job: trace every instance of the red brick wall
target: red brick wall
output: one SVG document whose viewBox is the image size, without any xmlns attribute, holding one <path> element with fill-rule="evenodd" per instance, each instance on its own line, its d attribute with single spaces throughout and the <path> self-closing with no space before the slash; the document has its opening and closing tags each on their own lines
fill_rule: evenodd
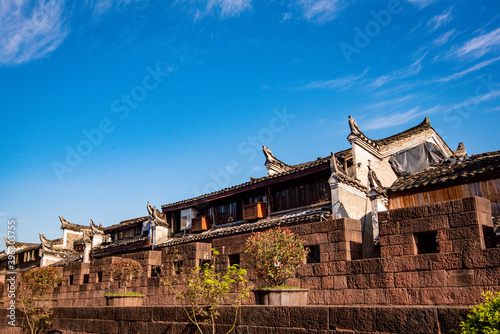
<svg viewBox="0 0 500 334">
<path fill-rule="evenodd" d="M 485 290 L 500 291 L 500 248 L 488 248 L 491 244 L 492 222 L 489 201 L 476 197 L 460 200 L 437 203 L 425 206 L 399 209 L 380 214 L 380 258 L 361 259 L 361 221 L 350 219 L 327 220 L 301 223 L 288 227 L 305 238 L 305 246 L 319 245 L 321 262 L 304 264 L 297 272 L 297 278 L 290 280 L 287 284 L 310 289 L 308 296 L 308 305 L 471 305 L 481 301 L 481 292 Z M 105 293 L 118 289 L 111 281 L 106 269 L 119 257 L 110 257 L 93 261 L 89 264 L 77 263 L 64 267 L 64 281 L 62 286 L 54 289 L 53 297 L 57 299 L 57 306 L 105 306 Z M 150 278 L 151 266 L 162 265 L 167 275 L 171 270 L 171 263 L 175 256 L 173 248 L 122 255 L 138 260 L 145 269 L 141 277 L 132 281 L 129 289 L 146 295 L 144 305 L 173 305 L 177 302 L 158 278 Z M 245 242 L 250 234 L 240 234 L 175 246 L 184 266 L 195 266 L 209 254 L 211 246 L 220 252 L 221 266 L 227 266 L 229 255 L 241 253 Z M 418 254 L 415 242 L 415 233 L 436 232 L 439 248 L 438 253 Z M 254 286 L 260 285 L 250 269 L 249 278 Z M 96 283 L 98 271 L 103 271 L 103 282 Z M 89 273 L 89 284 L 83 284 L 83 275 Z M 75 285 L 68 286 L 69 275 L 73 275 Z M 240 257 L 242 268 L 246 267 L 243 257 Z M 249 298 L 245 303 L 252 304 L 255 299 Z"/>
<path fill-rule="evenodd" d="M 324 334 L 385 333 L 436 333 L 446 334 L 458 329 L 459 322 L 465 318 L 469 308 L 445 307 L 398 307 L 342 306 L 336 307 L 318 306 L 296 307 L 243 306 L 236 318 L 236 333 L 260 333 L 293 334 L 320 333 Z M 52 328 L 61 330 L 65 334 L 82 333 L 129 334 L 160 333 L 196 333 L 196 328 L 190 324 L 182 307 L 158 306 L 156 307 L 62 307 L 54 309 Z M 231 327 L 234 320 L 234 308 L 223 308 L 219 311 L 221 315 L 217 322 L 217 333 L 226 333 Z M 22 334 L 21 327 L 9 327 L 4 320 L 0 325 L 0 333 Z M 17 326 L 21 326 L 24 322 L 18 313 L 16 320 Z M 0 314 L 1 319 L 6 319 L 7 310 L 1 309 Z"/>
</svg>

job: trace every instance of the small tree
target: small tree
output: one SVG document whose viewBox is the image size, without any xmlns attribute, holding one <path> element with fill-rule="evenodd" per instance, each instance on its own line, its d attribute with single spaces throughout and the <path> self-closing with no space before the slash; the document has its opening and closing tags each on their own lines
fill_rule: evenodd
<svg viewBox="0 0 500 334">
<path fill-rule="evenodd" d="M 500 291 L 495 295 L 490 291 L 481 293 L 485 299 L 484 303 L 476 305 L 468 315 L 466 321 L 462 321 L 460 325 L 461 333 L 464 334 L 474 334 L 478 333 L 491 334 L 500 334 Z"/>
<path fill-rule="evenodd" d="M 178 271 L 173 262 L 172 273 L 179 272 L 177 273 L 163 279 L 163 283 L 171 288 L 176 298 L 181 304 L 189 319 L 196 327 L 200 334 L 204 334 L 203 330 L 200 324 L 200 318 L 211 327 L 211 333 L 215 333 L 216 325 L 216 321 L 220 314 L 218 310 L 223 300 L 230 303 L 235 309 L 234 320 L 232 326 L 227 333 L 233 332 L 236 324 L 237 315 L 243 299 L 249 296 L 249 287 L 246 286 L 247 281 L 244 277 L 246 274 L 246 270 L 242 269 L 236 264 L 232 265 L 224 272 L 216 272 L 214 263 L 216 262 L 219 253 L 215 250 L 211 248 L 212 259 L 211 263 L 204 263 L 201 267 L 197 266 L 188 272 L 182 269 Z M 177 285 L 185 285 L 184 289 L 178 289 Z"/>
<path fill-rule="evenodd" d="M 62 280 L 62 276 L 58 269 L 53 267 L 39 267 L 31 270 L 24 274 L 19 285 L 18 294 L 19 305 L 21 310 L 25 314 L 27 326 L 25 328 L 29 330 L 32 334 L 40 333 L 44 331 L 51 322 L 49 319 L 53 312 L 51 307 L 47 305 L 41 306 L 37 305 L 37 300 L 44 298 L 49 290 L 59 284 Z"/>
<path fill-rule="evenodd" d="M 142 273 L 143 269 L 139 262 L 132 259 L 126 258 L 122 258 L 117 261 L 112 263 L 108 271 L 114 281 L 119 281 L 119 287 L 124 286 L 126 290 L 130 282 L 133 278 L 136 278 Z"/>
<path fill-rule="evenodd" d="M 259 232 L 254 234 L 248 238 L 244 248 L 244 257 L 246 262 L 251 266 L 255 268 L 256 275 L 269 287 L 276 287 L 283 286 L 288 279 L 294 277 L 296 269 L 303 263 L 308 253 L 308 249 L 303 247 L 303 239 L 286 228 L 278 227 L 263 232 Z"/>
</svg>

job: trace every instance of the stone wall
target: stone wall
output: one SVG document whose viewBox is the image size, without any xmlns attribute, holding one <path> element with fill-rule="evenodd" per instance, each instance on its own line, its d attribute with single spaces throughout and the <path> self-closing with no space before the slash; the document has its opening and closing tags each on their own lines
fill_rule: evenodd
<svg viewBox="0 0 500 334">
<path fill-rule="evenodd" d="M 236 333 L 249 334 L 258 333 L 291 334 L 313 333 L 322 334 L 415 333 L 424 334 L 447 334 L 457 329 L 461 320 L 465 319 L 469 308 L 449 307 L 425 307 L 341 306 L 334 307 L 322 306 L 290 307 L 243 306 L 236 317 Z M 185 334 L 196 333 L 196 328 L 190 324 L 182 307 L 164 306 L 155 307 L 60 307 L 54 309 L 52 328 L 59 329 L 65 334 L 88 334 L 92 333 L 119 334 L 142 334 L 146 333 L 171 334 Z M 235 317 L 233 308 L 223 308 L 217 323 L 217 333 L 226 333 L 231 327 Z M 7 334 L 22 334 L 21 327 L 9 327 L 5 321 L 0 323 L 0 332 Z M 0 309 L 0 317 L 6 320 L 6 309 Z M 24 318 L 17 316 L 17 325 L 22 326 Z"/>
<path fill-rule="evenodd" d="M 398 209 L 379 214 L 380 222 L 380 258 L 361 259 L 361 224 L 359 220 L 345 218 L 306 222 L 287 226 L 305 239 L 305 245 L 314 250 L 315 263 L 306 263 L 297 271 L 297 278 L 289 280 L 288 285 L 309 289 L 307 305 L 326 306 L 318 309 L 333 312 L 328 306 L 343 306 L 340 310 L 358 310 L 350 307 L 356 305 L 369 314 L 370 307 L 379 310 L 385 307 L 406 306 L 436 310 L 434 305 L 465 306 L 476 304 L 482 301 L 481 292 L 487 290 L 500 291 L 500 248 L 490 248 L 495 245 L 491 213 L 490 201 L 475 197 L 417 207 Z M 145 294 L 144 305 L 149 307 L 171 305 L 177 303 L 171 292 L 160 281 L 159 277 L 152 277 L 152 266 L 163 266 L 162 271 L 168 275 L 176 268 L 171 265 L 176 261 L 187 267 L 192 267 L 210 259 L 210 248 L 216 248 L 220 254 L 219 268 L 228 266 L 230 262 L 239 261 L 241 267 L 247 267 L 241 254 L 246 240 L 250 234 L 246 233 L 178 245 L 179 246 L 122 255 L 138 260 L 145 269 L 141 277 L 132 281 L 128 290 Z M 51 296 L 56 299 L 55 307 L 85 306 L 93 308 L 105 306 L 105 294 L 119 288 L 111 281 L 106 269 L 119 257 L 108 257 L 85 263 L 76 263 L 62 267 L 64 278 L 62 286 L 55 288 Z M 248 277 L 254 286 L 260 286 L 251 269 Z M 255 303 L 254 295 L 249 297 L 244 304 L 251 305 Z"/>
</svg>

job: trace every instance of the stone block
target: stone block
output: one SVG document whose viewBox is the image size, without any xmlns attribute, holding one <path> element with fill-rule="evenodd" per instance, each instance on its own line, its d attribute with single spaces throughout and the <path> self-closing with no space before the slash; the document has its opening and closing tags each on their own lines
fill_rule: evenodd
<svg viewBox="0 0 500 334">
<path fill-rule="evenodd" d="M 451 206 L 449 201 L 447 202 L 443 202 L 433 203 L 426 206 L 427 210 L 427 216 L 431 217 L 432 216 L 447 215 L 451 213 L 452 213 L 452 206 Z"/>
<path fill-rule="evenodd" d="M 375 308 L 369 307 L 355 307 L 351 306 L 349 307 L 331 307 L 329 317 L 330 329 L 343 330 L 352 330 L 368 332 L 376 332 L 376 315 Z"/>
<path fill-rule="evenodd" d="M 470 309 L 465 307 L 460 308 L 456 307 L 437 307 L 439 326 L 442 334 L 447 334 L 458 333 L 460 322 L 467 319 L 467 315 L 470 311 Z"/>
<path fill-rule="evenodd" d="M 334 276 L 334 289 L 339 290 L 343 289 L 347 289 L 347 276 Z"/>
<path fill-rule="evenodd" d="M 476 197 L 471 197 L 462 199 L 463 207 L 464 212 L 473 211 L 483 212 L 491 215 L 492 211 L 491 210 L 491 202 L 487 199 L 480 197 L 474 196 Z"/>
<path fill-rule="evenodd" d="M 329 220 L 317 222 L 310 224 L 310 233 L 316 233 L 329 232 L 333 231 L 337 229 L 337 225 L 336 220 L 329 219 Z"/>
<path fill-rule="evenodd" d="M 391 288 L 395 286 L 394 275 L 393 273 L 379 273 L 377 274 L 370 274 L 369 276 L 370 284 L 370 288 Z"/>
<path fill-rule="evenodd" d="M 324 276 L 326 277 L 321 277 L 321 288 L 322 290 L 333 289 L 334 287 L 334 276 Z"/>
<path fill-rule="evenodd" d="M 308 289 L 321 289 L 321 278 L 317 277 L 303 277 L 305 278 L 301 278 L 301 288 Z"/>
<path fill-rule="evenodd" d="M 361 231 L 361 221 L 356 219 L 347 218 L 344 218 L 336 220 L 336 225 L 338 230 L 346 230 Z"/>
<path fill-rule="evenodd" d="M 368 289 L 370 286 L 369 275 L 363 274 L 359 274 L 357 275 L 348 275 L 347 278 L 347 288 L 350 289 Z"/>
<path fill-rule="evenodd" d="M 328 235 L 328 242 L 333 243 L 343 242 L 346 241 L 345 231 L 341 230 L 336 230 L 338 231 L 329 232 Z"/>
<path fill-rule="evenodd" d="M 380 236 L 398 234 L 399 232 L 400 225 L 399 221 L 393 221 L 391 217 L 391 219 L 389 222 L 383 222 L 379 224 L 379 230 Z"/>
<path fill-rule="evenodd" d="M 417 248 L 415 244 L 404 244 L 403 246 L 402 244 L 403 250 L 403 255 L 416 255 L 417 253 Z"/>
<path fill-rule="evenodd" d="M 479 217 L 478 212 L 463 212 L 465 213 L 460 213 L 450 214 L 449 217 L 449 224 L 450 228 L 462 227 L 464 226 L 477 225 L 479 222 Z"/>
<path fill-rule="evenodd" d="M 464 286 L 470 286 L 475 284 L 474 279 L 474 271 L 470 269 L 462 269 L 458 270 L 453 270 L 447 271 L 447 287 Z"/>
<path fill-rule="evenodd" d="M 386 211 L 380 211 L 382 212 L 378 212 L 378 219 L 379 223 L 382 222 L 386 222 L 388 219 L 388 212 Z"/>
<path fill-rule="evenodd" d="M 251 326 L 281 327 L 289 327 L 290 321 L 289 308 L 278 307 L 270 306 L 247 306 L 241 309 L 241 315 L 242 323 Z"/>
<path fill-rule="evenodd" d="M 324 233 L 314 233 L 316 234 L 311 234 L 303 236 L 305 246 L 309 246 L 325 244 L 329 242 L 328 234 Z"/>
<path fill-rule="evenodd" d="M 432 334 L 440 332 L 438 327 L 436 311 L 430 308 L 398 308 L 394 307 L 388 308 L 381 307 L 377 308 L 376 317 L 376 331 L 388 333 L 411 333 Z"/>
<path fill-rule="evenodd" d="M 328 264 L 326 263 L 315 263 L 317 264 L 312 264 L 313 270 L 313 274 L 316 276 L 324 276 L 328 275 Z"/>
<path fill-rule="evenodd" d="M 427 254 L 428 258 L 432 260 L 432 270 L 442 270 L 442 269 L 446 270 L 461 269 L 462 267 L 462 258 L 461 254 L 457 253 L 448 253 L 446 254 Z"/>
<path fill-rule="evenodd" d="M 381 263 L 380 259 L 376 258 L 372 259 L 365 259 L 362 261 L 362 272 L 366 274 L 370 274 L 379 273 L 381 272 Z"/>
<path fill-rule="evenodd" d="M 402 256 L 403 254 L 403 249 L 402 245 L 396 245 L 392 246 L 388 246 L 382 247 L 380 248 L 381 256 L 382 257 L 384 258 L 389 257 Z"/>
<path fill-rule="evenodd" d="M 422 232 L 437 231 L 437 230 L 449 228 L 448 216 L 442 215 L 440 216 L 435 216 L 416 219 L 405 221 L 400 224 L 400 233 L 415 233 Z"/>
<path fill-rule="evenodd" d="M 329 309 L 326 307 L 292 307 L 289 309 L 290 319 L 290 327 L 295 328 L 303 328 L 308 330 L 314 330 L 321 329 L 325 330 L 329 329 Z"/>
<path fill-rule="evenodd" d="M 346 262 L 346 274 L 350 275 L 361 274 L 362 272 L 362 261 L 364 260 L 352 260 L 354 261 L 350 261 Z"/>
</svg>

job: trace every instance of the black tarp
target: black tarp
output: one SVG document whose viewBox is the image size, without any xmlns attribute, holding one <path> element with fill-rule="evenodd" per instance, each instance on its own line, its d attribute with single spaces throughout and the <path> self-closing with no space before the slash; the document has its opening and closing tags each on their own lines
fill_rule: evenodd
<svg viewBox="0 0 500 334">
<path fill-rule="evenodd" d="M 405 176 L 422 170 L 426 168 L 437 164 L 446 158 L 442 151 L 437 147 L 431 143 L 425 142 L 417 146 L 394 155 L 389 160 L 390 163 L 394 172 L 399 176 Z"/>
</svg>

